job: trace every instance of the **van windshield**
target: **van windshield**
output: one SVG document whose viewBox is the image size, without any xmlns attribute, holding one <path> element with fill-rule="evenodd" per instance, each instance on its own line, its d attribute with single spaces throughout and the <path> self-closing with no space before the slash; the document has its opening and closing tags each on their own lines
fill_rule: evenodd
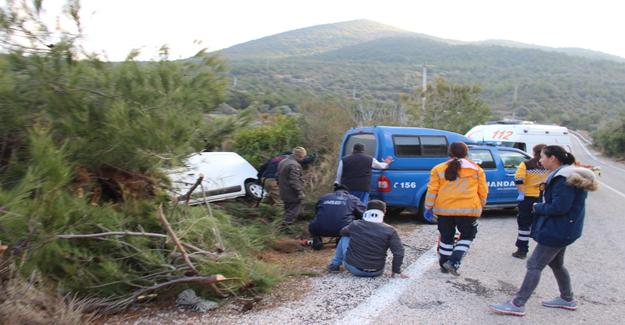
<svg viewBox="0 0 625 325">
<path fill-rule="evenodd" d="M 375 154 L 377 146 L 377 142 L 374 134 L 354 134 L 350 135 L 344 147 L 342 155 L 343 157 L 348 155 L 352 153 L 354 145 L 358 143 L 363 144 L 365 148 L 364 152 L 370 156 L 375 157 Z"/>
</svg>

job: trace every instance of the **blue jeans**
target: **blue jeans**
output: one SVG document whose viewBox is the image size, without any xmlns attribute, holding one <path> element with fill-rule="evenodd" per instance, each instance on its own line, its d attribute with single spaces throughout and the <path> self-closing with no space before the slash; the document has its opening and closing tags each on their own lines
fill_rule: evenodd
<svg viewBox="0 0 625 325">
<path fill-rule="evenodd" d="M 345 269 L 347 270 L 355 276 L 362 277 L 375 277 L 379 276 L 383 273 L 383 269 L 379 271 L 375 272 L 366 272 L 359 269 L 351 265 L 344 261 L 346 255 L 347 249 L 349 245 L 350 237 L 346 236 L 342 236 L 338 242 L 335 254 L 331 261 L 331 265 L 339 265 L 344 264 Z"/>
<path fill-rule="evenodd" d="M 350 189 L 349 193 L 355 196 L 360 199 L 360 200 L 363 204 L 367 205 L 367 204 L 369 200 L 369 192 L 361 191 L 351 191 Z"/>
</svg>

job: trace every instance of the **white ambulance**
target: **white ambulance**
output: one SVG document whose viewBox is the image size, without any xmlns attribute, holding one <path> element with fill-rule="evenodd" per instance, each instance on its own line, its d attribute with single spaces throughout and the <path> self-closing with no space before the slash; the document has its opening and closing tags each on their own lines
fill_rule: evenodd
<svg viewBox="0 0 625 325">
<path fill-rule="evenodd" d="M 466 133 L 467 137 L 479 143 L 492 143 L 501 146 L 516 148 L 526 152 L 532 156 L 532 149 L 536 144 L 557 145 L 561 145 L 566 151 L 572 152 L 572 147 L 568 129 L 563 126 L 535 124 L 532 122 L 512 120 L 505 120 L 483 125 L 476 126 Z"/>
</svg>

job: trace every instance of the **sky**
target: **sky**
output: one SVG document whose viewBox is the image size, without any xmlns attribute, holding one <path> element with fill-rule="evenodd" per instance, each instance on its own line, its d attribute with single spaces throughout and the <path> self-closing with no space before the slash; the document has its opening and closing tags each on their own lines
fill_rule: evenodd
<svg viewBox="0 0 625 325">
<path fill-rule="evenodd" d="M 470 41 L 502 39 L 544 46 L 585 48 L 625 57 L 625 44 L 622 34 L 625 29 L 625 4 L 620 1 L 540 0 L 511 1 L 505 0 L 405 0 L 316 0 L 312 1 L 284 0 L 175 0 L 82 0 L 82 22 L 85 35 L 84 44 L 88 50 L 105 54 L 109 60 L 123 60 L 132 49 L 141 49 L 141 59 L 157 59 L 160 46 L 169 45 L 171 59 L 186 58 L 203 48 L 214 51 L 248 41 L 299 28 L 358 19 L 368 19 L 410 31 L 453 40 Z M 49 16 L 57 13 L 65 0 L 43 0 Z"/>
</svg>

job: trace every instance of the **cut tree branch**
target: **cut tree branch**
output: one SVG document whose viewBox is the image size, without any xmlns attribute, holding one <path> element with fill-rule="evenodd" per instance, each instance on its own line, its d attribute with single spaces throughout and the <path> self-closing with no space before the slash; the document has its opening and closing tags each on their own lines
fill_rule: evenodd
<svg viewBox="0 0 625 325">
<path fill-rule="evenodd" d="M 186 264 L 190 267 L 194 274 L 198 274 L 197 270 L 190 260 L 186 251 L 184 247 L 171 227 L 165 216 L 163 212 L 162 203 L 158 209 L 158 215 L 163 225 L 174 242 L 176 246 L 180 251 Z"/>
<path fill-rule="evenodd" d="M 83 234 L 69 234 L 57 235 L 57 238 L 66 239 L 90 238 L 98 238 L 112 236 L 141 236 L 163 238 L 168 238 L 168 236 L 164 234 L 154 233 L 139 232 L 123 231 L 112 231 L 108 232 L 97 233 Z"/>
<path fill-rule="evenodd" d="M 203 180 L 204 177 L 201 173 L 200 175 L 194 184 L 189 190 L 187 193 L 177 198 L 178 202 L 179 201 L 185 200 L 185 205 L 188 205 L 191 197 L 192 192 L 200 185 Z"/>
</svg>

